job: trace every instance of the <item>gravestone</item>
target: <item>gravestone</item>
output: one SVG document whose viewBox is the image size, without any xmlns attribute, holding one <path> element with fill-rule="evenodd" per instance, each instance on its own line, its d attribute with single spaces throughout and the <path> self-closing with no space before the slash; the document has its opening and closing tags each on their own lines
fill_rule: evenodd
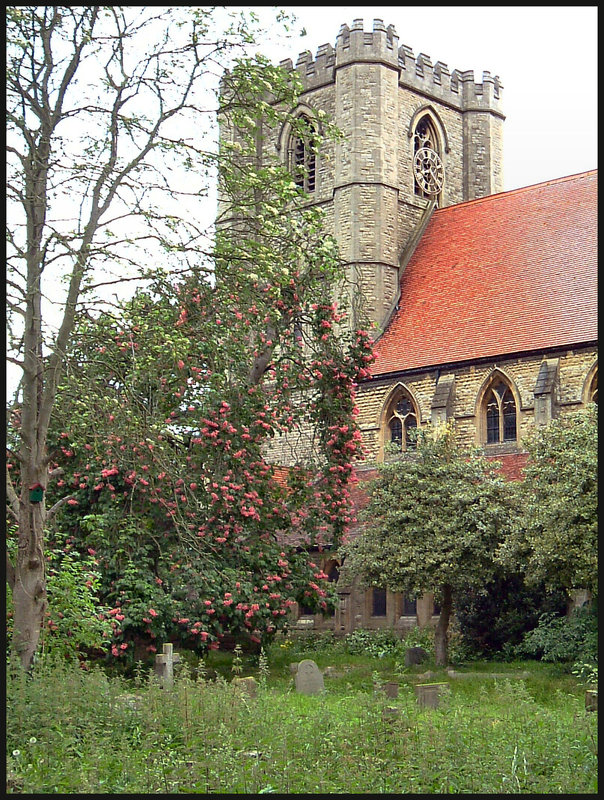
<svg viewBox="0 0 604 800">
<path fill-rule="evenodd" d="M 165 643 L 163 646 L 163 654 L 156 654 L 154 667 L 156 675 L 160 678 L 161 685 L 165 688 L 172 688 L 173 684 L 173 666 L 180 662 L 180 656 L 173 652 L 173 643 Z"/>
<path fill-rule="evenodd" d="M 248 677 L 237 677 L 233 678 L 232 682 L 233 684 L 251 697 L 257 697 L 257 688 L 258 684 L 253 676 Z"/>
<path fill-rule="evenodd" d="M 394 720 L 400 717 L 400 709 L 395 706 L 387 706 L 382 709 L 382 720 Z"/>
<path fill-rule="evenodd" d="M 597 690 L 586 690 L 585 699 L 585 705 L 586 711 L 597 711 L 597 700 L 598 694 Z"/>
<path fill-rule="evenodd" d="M 323 676 L 319 670 L 317 664 L 312 660 L 306 659 L 299 662 L 297 671 L 295 677 L 295 682 L 296 690 L 300 693 L 308 695 L 318 694 L 324 691 L 324 681 Z"/>
<path fill-rule="evenodd" d="M 415 687 L 415 692 L 419 706 L 423 708 L 438 708 L 441 695 L 448 691 L 449 687 L 448 683 L 434 683 L 432 684 L 417 684 Z"/>
<path fill-rule="evenodd" d="M 387 697 L 394 698 L 398 697 L 399 687 L 399 683 L 390 681 L 384 684 L 384 691 Z"/>
<path fill-rule="evenodd" d="M 405 666 L 417 665 L 429 659 L 429 655 L 425 649 L 418 646 L 407 648 L 404 659 Z"/>
</svg>

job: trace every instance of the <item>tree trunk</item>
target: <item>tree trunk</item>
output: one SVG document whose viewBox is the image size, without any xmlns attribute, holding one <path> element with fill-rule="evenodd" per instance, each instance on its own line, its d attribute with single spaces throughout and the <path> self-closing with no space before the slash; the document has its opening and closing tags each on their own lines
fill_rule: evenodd
<svg viewBox="0 0 604 800">
<path fill-rule="evenodd" d="M 20 658 L 21 664 L 25 670 L 30 670 L 36 652 L 47 606 L 44 552 L 43 546 L 44 516 L 44 503 L 30 503 L 29 497 L 21 498 L 20 507 L 18 550 L 14 575 L 14 584 L 12 588 L 14 611 L 13 648 Z"/>
<path fill-rule="evenodd" d="M 436 666 L 447 666 L 448 662 L 448 631 L 452 608 L 452 593 L 450 585 L 446 584 L 442 588 L 442 595 L 441 609 L 438 622 L 435 629 L 435 660 Z"/>
</svg>

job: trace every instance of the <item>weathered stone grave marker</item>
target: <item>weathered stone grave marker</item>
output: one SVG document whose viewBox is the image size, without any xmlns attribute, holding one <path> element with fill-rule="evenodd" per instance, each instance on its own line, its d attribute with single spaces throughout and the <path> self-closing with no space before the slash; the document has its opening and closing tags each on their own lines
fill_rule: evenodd
<svg viewBox="0 0 604 800">
<path fill-rule="evenodd" d="M 394 698 L 398 697 L 399 689 L 399 684 L 396 682 L 390 681 L 385 683 L 383 688 L 386 696 L 390 698 Z"/>
<path fill-rule="evenodd" d="M 154 669 L 159 678 L 163 688 L 172 688 L 174 683 L 173 676 L 173 670 L 174 664 L 180 663 L 180 655 L 173 652 L 173 643 L 165 643 L 163 646 L 163 654 L 156 654 Z"/>
<path fill-rule="evenodd" d="M 257 697 L 257 689 L 258 685 L 257 682 L 253 676 L 247 677 L 237 677 L 233 678 L 232 682 L 235 686 L 239 688 L 249 696 L 253 698 Z"/>
<path fill-rule="evenodd" d="M 417 684 L 415 687 L 415 692 L 419 706 L 423 708 L 429 707 L 434 709 L 438 708 L 440 697 L 449 690 L 449 683 L 433 683 L 431 684 Z"/>
<path fill-rule="evenodd" d="M 319 694 L 324 691 L 324 681 L 323 676 L 319 670 L 317 665 L 312 659 L 306 659 L 299 662 L 297 671 L 295 677 L 295 684 L 297 692 L 309 695 Z"/>
<path fill-rule="evenodd" d="M 423 647 L 415 646 L 407 649 L 404 659 L 405 666 L 417 665 L 429 659 L 429 655 L 428 653 Z"/>
<path fill-rule="evenodd" d="M 597 690 L 590 689 L 586 690 L 585 699 L 585 705 L 586 711 L 597 711 L 597 700 L 598 694 Z"/>
</svg>

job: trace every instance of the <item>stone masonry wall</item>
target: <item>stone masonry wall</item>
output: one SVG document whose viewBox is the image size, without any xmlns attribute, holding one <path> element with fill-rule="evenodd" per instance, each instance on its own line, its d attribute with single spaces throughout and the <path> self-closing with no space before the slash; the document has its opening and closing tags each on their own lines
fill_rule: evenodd
<svg viewBox="0 0 604 800">
<path fill-rule="evenodd" d="M 559 359 L 556 405 L 558 416 L 581 408 L 585 399 L 586 384 L 597 358 L 597 350 L 593 348 L 581 348 L 556 354 L 534 355 L 510 359 L 504 358 L 485 364 L 461 366 L 449 371 L 442 371 L 441 375 L 453 374 L 455 378 L 454 418 L 460 441 L 469 446 L 484 444 L 484 431 L 481 424 L 481 415 L 477 407 L 483 389 L 491 374 L 497 369 L 510 379 L 517 397 L 517 414 L 519 446 L 534 424 L 534 391 L 541 364 L 546 359 Z M 424 425 L 431 420 L 431 406 L 438 375 L 437 370 L 427 370 L 398 378 L 376 382 L 366 382 L 359 387 L 357 398 L 359 413 L 358 419 L 363 435 L 363 442 L 368 463 L 382 460 L 384 415 L 391 395 L 397 386 L 404 386 L 414 399 L 419 415 L 418 423 Z"/>
</svg>

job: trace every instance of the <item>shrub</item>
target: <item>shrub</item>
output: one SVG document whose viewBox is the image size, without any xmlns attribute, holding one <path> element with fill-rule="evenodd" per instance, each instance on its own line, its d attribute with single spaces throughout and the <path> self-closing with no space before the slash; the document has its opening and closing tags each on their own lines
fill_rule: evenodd
<svg viewBox="0 0 604 800">
<path fill-rule="evenodd" d="M 380 658 L 386 655 L 395 655 L 400 653 L 403 646 L 401 639 L 397 637 L 392 630 L 375 630 L 358 629 L 346 635 L 344 639 L 344 647 L 349 654 L 368 655 Z"/>
<path fill-rule="evenodd" d="M 47 550 L 47 593 L 48 607 L 40 638 L 40 654 L 46 656 L 56 656 L 60 658 L 85 660 L 89 654 L 98 654 L 109 648 L 111 628 L 103 613 L 107 610 L 99 602 L 100 575 L 93 555 L 81 555 L 76 552 L 67 552 L 62 545 Z M 12 594 L 7 585 L 7 636 L 9 643 L 12 637 L 13 619 Z"/>
<path fill-rule="evenodd" d="M 545 613 L 541 615 L 538 626 L 528 633 L 516 650 L 517 655 L 535 657 L 544 661 L 565 663 L 581 661 L 591 663 L 597 661 L 597 614 L 595 606 L 578 608 L 569 618 L 553 613 Z"/>
</svg>

